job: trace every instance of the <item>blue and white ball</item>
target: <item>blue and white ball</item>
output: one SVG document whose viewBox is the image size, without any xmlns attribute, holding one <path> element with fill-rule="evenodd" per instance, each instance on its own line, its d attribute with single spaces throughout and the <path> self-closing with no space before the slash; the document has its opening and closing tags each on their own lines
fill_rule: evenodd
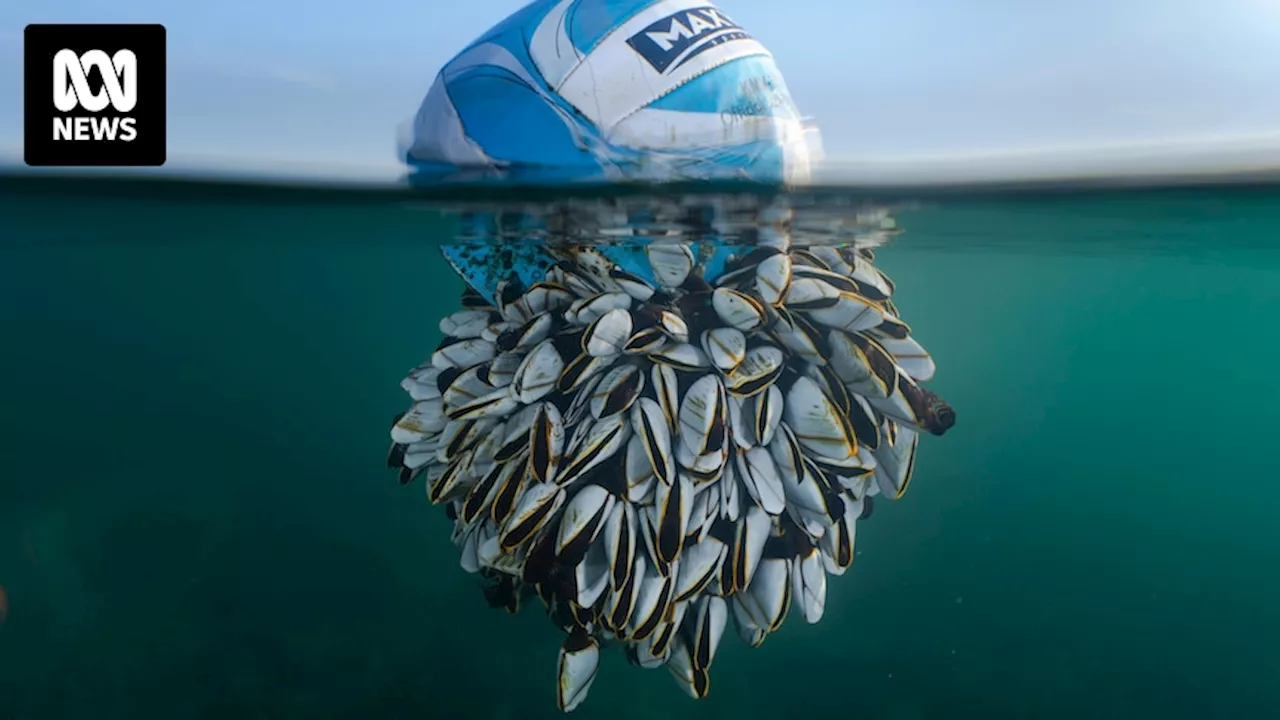
<svg viewBox="0 0 1280 720">
<path fill-rule="evenodd" d="M 416 177 L 433 179 L 461 174 L 508 178 L 594 180 L 727 178 L 778 182 L 807 181 L 819 146 L 816 129 L 801 116 L 769 51 L 721 10 L 704 0 L 537 0 L 498 24 L 455 56 L 440 72 L 418 110 L 404 158 Z"/>
</svg>

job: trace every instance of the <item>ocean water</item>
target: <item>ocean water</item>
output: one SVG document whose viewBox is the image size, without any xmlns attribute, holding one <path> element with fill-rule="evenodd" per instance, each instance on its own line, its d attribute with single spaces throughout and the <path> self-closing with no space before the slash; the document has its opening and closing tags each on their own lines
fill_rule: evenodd
<svg viewBox="0 0 1280 720">
<path fill-rule="evenodd" d="M 440 257 L 440 244 L 457 234 L 457 218 L 398 192 L 171 186 L 125 182 L 5 178 L 0 190 L 0 718 L 555 718 L 555 657 L 561 635 L 532 604 L 515 617 L 489 607 L 458 562 L 447 518 L 424 497 L 421 482 L 401 488 L 384 462 L 391 419 L 408 404 L 398 382 L 439 343 L 438 318 L 455 308 L 463 284 Z M 896 302 L 940 368 L 929 386 L 955 406 L 959 421 L 944 437 L 923 437 L 914 481 L 903 500 L 882 502 L 860 529 L 854 568 L 829 583 L 826 616 L 815 626 L 793 616 L 756 650 L 727 632 L 712 672 L 710 697 L 694 702 L 662 670 L 642 671 L 610 651 L 577 718 L 742 718 L 746 717 L 975 718 L 1259 718 L 1280 715 L 1280 495 L 1273 437 L 1280 418 L 1280 187 L 1238 187 L 948 194 L 894 211 L 901 233 L 876 259 L 897 284 Z M 855 197 L 837 188 L 816 205 Z"/>
</svg>

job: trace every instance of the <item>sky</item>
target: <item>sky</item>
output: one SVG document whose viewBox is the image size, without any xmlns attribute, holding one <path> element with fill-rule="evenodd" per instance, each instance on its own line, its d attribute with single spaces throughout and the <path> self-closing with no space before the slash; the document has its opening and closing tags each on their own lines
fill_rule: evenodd
<svg viewBox="0 0 1280 720">
<path fill-rule="evenodd" d="M 1280 0 L 776 0 L 719 0 L 716 4 L 772 50 L 801 109 L 821 123 L 829 158 L 890 165 L 949 158 L 965 166 L 967 158 L 1052 152 L 1133 153 L 1133 148 L 1228 147 L 1247 156 L 1256 145 L 1280 151 Z M 524 4 L 521 0 L 222 0 L 212 3 L 165 0 L 12 0 L 0 6 L 0 156 L 21 157 L 21 30 L 29 22 L 161 22 L 168 30 L 170 159 L 214 166 L 272 166 L 357 174 L 397 172 L 396 129 L 409 120 L 440 66 L 478 34 Z"/>
</svg>

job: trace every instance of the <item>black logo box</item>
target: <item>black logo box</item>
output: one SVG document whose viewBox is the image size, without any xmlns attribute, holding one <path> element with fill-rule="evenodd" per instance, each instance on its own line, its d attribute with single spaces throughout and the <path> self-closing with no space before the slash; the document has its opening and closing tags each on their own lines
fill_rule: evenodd
<svg viewBox="0 0 1280 720">
<path fill-rule="evenodd" d="M 24 29 L 24 152 L 26 165 L 35 166 L 159 166 L 165 163 L 167 151 L 166 116 L 167 112 L 166 29 L 159 24 L 31 24 Z M 100 50 L 110 56 L 122 49 L 132 50 L 137 60 L 137 103 L 133 111 L 121 115 L 110 106 L 97 113 L 90 113 L 79 107 L 67 114 L 58 111 L 53 102 L 53 58 L 63 48 L 82 54 L 90 50 Z M 80 141 L 54 140 L 53 129 L 56 117 L 134 118 L 137 135 L 132 141 Z M 89 83 L 97 89 L 102 81 L 91 70 Z"/>
</svg>

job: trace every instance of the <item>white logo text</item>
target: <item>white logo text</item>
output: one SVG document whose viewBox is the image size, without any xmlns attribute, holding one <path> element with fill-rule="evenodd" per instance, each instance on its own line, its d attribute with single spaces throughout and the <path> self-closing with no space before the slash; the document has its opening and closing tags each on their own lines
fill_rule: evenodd
<svg viewBox="0 0 1280 720">
<path fill-rule="evenodd" d="M 656 45 L 664 51 L 670 51 L 682 41 L 690 40 L 706 32 L 723 28 L 730 28 L 737 29 L 737 26 L 726 19 L 716 9 L 708 7 L 686 13 L 684 17 L 688 25 L 681 23 L 679 16 L 672 17 L 669 27 L 665 30 L 649 31 L 645 33 Z"/>
<path fill-rule="evenodd" d="M 118 113 L 128 113 L 134 110 L 138 102 L 137 60 L 133 51 L 123 49 L 110 56 L 100 50 L 91 50 L 80 55 L 69 49 L 62 49 L 53 58 L 53 98 L 56 109 L 65 114 L 80 108 L 91 113 L 98 113 L 110 107 Z M 92 141 L 133 141 L 136 137 L 135 119 L 129 117 L 54 117 L 53 140 Z M 94 93 L 89 84 L 89 70 L 97 68 L 102 79 L 102 88 Z"/>
</svg>

